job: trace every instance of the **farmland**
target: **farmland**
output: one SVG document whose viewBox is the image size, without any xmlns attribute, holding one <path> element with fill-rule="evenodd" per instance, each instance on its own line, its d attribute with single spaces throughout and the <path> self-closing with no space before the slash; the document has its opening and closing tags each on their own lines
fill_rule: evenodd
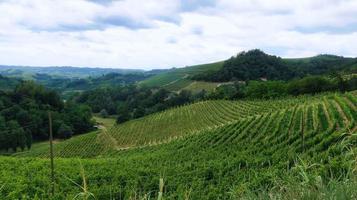
<svg viewBox="0 0 357 200">
<path fill-rule="evenodd" d="M 75 137 L 55 145 L 56 156 L 62 158 L 56 158 L 56 199 L 71 198 L 84 191 L 79 187 L 83 180 L 79 172 L 82 166 L 85 172 L 89 192 L 99 199 L 136 199 L 156 197 L 161 177 L 164 181 L 164 197 L 168 199 L 183 199 L 187 196 L 191 199 L 205 199 L 266 198 L 272 195 L 286 199 L 293 198 L 323 198 L 323 195 L 336 195 L 341 192 L 351 198 L 356 192 L 350 188 L 356 187 L 355 171 L 356 145 L 356 92 L 344 94 L 334 93 L 313 96 L 304 96 L 279 100 L 259 101 L 207 101 L 180 107 L 114 126 L 106 131 L 95 132 Z M 35 148 L 31 151 L 15 155 L 22 158 L 1 158 L 1 194 L 3 198 L 47 198 L 49 194 L 49 161 L 45 158 L 48 151 Z"/>
</svg>

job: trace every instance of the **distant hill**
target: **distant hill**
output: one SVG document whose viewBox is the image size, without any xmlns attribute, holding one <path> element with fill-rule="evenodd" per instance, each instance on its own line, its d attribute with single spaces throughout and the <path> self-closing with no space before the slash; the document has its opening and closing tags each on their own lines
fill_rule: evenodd
<svg viewBox="0 0 357 200">
<path fill-rule="evenodd" d="M 175 68 L 162 72 L 140 82 L 139 84 L 143 86 L 158 87 L 162 87 L 171 91 L 179 91 L 183 89 L 195 92 L 202 90 L 212 90 L 221 84 L 237 80 L 256 80 L 260 79 L 275 80 L 288 80 L 294 78 L 300 78 L 309 75 L 318 75 L 327 74 L 334 71 L 353 73 L 357 73 L 357 58 L 349 58 L 338 56 L 325 54 L 306 58 L 281 58 L 277 56 L 269 55 L 257 49 L 243 52 L 227 60 L 213 63 L 190 66 L 182 68 Z"/>
<path fill-rule="evenodd" d="M 297 76 L 304 76 L 305 74 L 318 75 L 323 74 L 334 71 L 338 71 L 350 73 L 350 72 L 355 73 L 357 72 L 357 58 L 353 58 L 331 55 L 327 54 L 323 54 L 317 56 L 305 58 L 283 59 L 283 62 L 288 66 L 295 72 Z"/>
<path fill-rule="evenodd" d="M 0 90 L 8 90 L 13 89 L 16 85 L 20 83 L 20 80 L 15 78 L 11 78 L 5 77 L 1 75 L 0 76 Z"/>
<path fill-rule="evenodd" d="M 130 84 L 134 84 L 153 75 L 142 73 L 123 74 L 111 72 L 104 75 L 96 76 L 92 77 L 74 78 L 61 77 L 57 76 L 53 76 L 46 74 L 36 74 L 32 77 L 36 82 L 41 84 L 48 88 L 54 89 L 61 93 L 64 98 L 66 99 L 72 95 L 73 93 L 100 88 L 111 87 L 122 86 Z"/>
<path fill-rule="evenodd" d="M 32 80 L 48 88 L 55 89 L 66 96 L 70 93 L 79 91 L 105 87 L 111 87 L 121 85 L 132 84 L 145 79 L 151 76 L 166 72 L 168 70 L 153 70 L 149 71 L 129 69 L 96 68 L 65 67 L 37 67 L 15 66 L 8 66 L 0 65 L 0 89 L 6 90 L 8 89 L 12 89 L 22 80 Z"/>
<path fill-rule="evenodd" d="M 17 77 L 21 78 L 32 79 L 34 75 L 39 73 L 42 74 L 47 74 L 53 76 L 65 77 L 70 78 L 79 78 L 90 77 L 88 76 L 94 77 L 104 75 L 110 73 L 118 73 L 122 74 L 137 73 L 141 73 L 145 70 L 129 69 L 125 69 L 103 68 L 97 68 L 81 67 L 59 66 L 44 67 L 22 66 L 16 66 L 0 65 L 0 74 L 6 76 Z"/>
<path fill-rule="evenodd" d="M 208 70 L 192 76 L 191 79 L 203 81 L 207 81 L 220 82 L 236 80 L 242 81 L 263 79 L 272 80 L 288 80 L 294 78 L 300 78 L 309 75 L 321 75 L 336 71 L 343 71 L 352 72 L 357 70 L 357 59 L 353 58 L 349 58 L 331 55 L 320 55 L 308 58 L 290 59 L 285 59 L 275 56 L 266 54 L 262 51 L 256 49 L 245 52 L 241 52 L 236 56 L 229 59 L 224 62 L 222 68 L 216 71 L 212 71 Z"/>
<path fill-rule="evenodd" d="M 349 58 L 332 55 L 321 55 L 305 58 L 281 58 L 277 56 L 269 55 L 257 49 L 243 52 L 227 60 L 211 63 L 178 68 L 143 71 L 145 70 L 123 69 L 101 68 L 61 67 L 37 67 L 15 66 L 0 66 L 0 75 L 8 77 L 14 77 L 29 80 L 33 80 L 48 87 L 58 89 L 62 91 L 81 90 L 91 89 L 99 87 L 137 83 L 141 86 L 154 87 L 160 87 L 172 91 L 189 90 L 193 92 L 197 92 L 202 90 L 211 91 L 221 84 L 226 84 L 237 80 L 239 81 L 265 79 L 270 80 L 288 80 L 294 78 L 300 78 L 309 75 L 316 75 L 327 74 L 334 71 L 345 72 L 348 74 L 357 72 L 357 58 Z"/>
</svg>

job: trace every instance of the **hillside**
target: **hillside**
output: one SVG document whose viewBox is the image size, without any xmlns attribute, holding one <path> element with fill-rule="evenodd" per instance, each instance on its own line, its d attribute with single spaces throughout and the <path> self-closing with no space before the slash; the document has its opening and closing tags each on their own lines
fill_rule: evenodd
<svg viewBox="0 0 357 200">
<path fill-rule="evenodd" d="M 80 161 L 69 158 L 56 160 L 57 177 L 56 190 L 59 197 L 73 198 L 80 190 L 70 180 L 80 184 L 82 179 L 78 173 L 82 164 L 88 183 L 89 190 L 97 199 L 106 199 L 113 197 L 124 199 L 132 198 L 155 197 L 150 191 L 157 191 L 160 176 L 164 181 L 164 197 L 168 199 L 183 198 L 188 195 L 192 199 L 231 199 L 241 198 L 256 199 L 267 198 L 300 199 L 323 198 L 323 196 L 335 195 L 342 191 L 349 197 L 356 195 L 354 188 L 356 184 L 353 169 L 356 150 L 356 92 L 345 94 L 328 94 L 312 97 L 308 96 L 274 101 L 243 102 L 204 102 L 182 107 L 129 122 L 115 127 L 107 132 L 103 131 L 95 137 L 95 133 L 81 136 L 55 145 L 56 156 L 69 157 L 91 157 L 97 152 L 97 159 L 84 159 Z M 44 182 L 49 169 L 38 166 L 45 166 L 48 161 L 43 159 L 23 158 L 1 158 L 0 162 L 3 170 L 1 183 L 5 183 L 1 195 L 9 195 L 14 198 L 21 194 L 34 195 L 45 195 L 49 185 Z M 127 147 L 137 144 L 142 148 L 116 149 L 112 145 L 110 151 L 104 148 L 115 142 L 121 147 Z M 20 189 L 17 182 L 27 183 L 32 177 L 37 177 L 38 184 L 30 184 Z M 71 144 L 74 147 L 62 152 L 62 146 Z M 339 182 L 336 177 L 348 177 L 348 182 Z M 25 157 L 39 155 L 22 153 L 17 155 Z M 93 145 L 99 141 L 103 146 Z M 22 193 L 9 192 L 14 190 Z M 46 156 L 46 151 L 40 156 Z M 176 126 L 182 128 L 172 129 Z"/>
<path fill-rule="evenodd" d="M 56 156 L 70 157 L 74 155 L 86 157 L 87 155 L 83 148 L 74 149 L 69 146 L 74 147 L 83 141 L 83 145 L 87 146 L 98 146 L 94 143 L 105 145 L 110 149 L 118 150 L 133 147 L 144 146 L 168 141 L 204 130 L 210 129 L 230 123 L 244 117 L 256 115 L 262 113 L 271 112 L 276 109 L 292 105 L 298 101 L 306 101 L 301 98 L 297 100 L 290 99 L 279 101 L 233 101 L 217 100 L 200 102 L 189 105 L 171 109 L 121 124 L 111 127 L 107 126 L 105 131 L 96 138 L 98 132 L 75 137 L 60 143 L 56 144 Z M 34 147 L 28 152 L 20 153 L 17 155 L 24 156 L 30 155 L 33 156 L 47 156 L 48 149 Z M 101 153 L 103 147 L 98 147 L 98 151 L 93 149 L 92 152 Z M 67 152 L 60 152 L 66 148 L 71 150 Z M 79 152 L 79 154 L 75 153 L 72 152 Z"/>
<path fill-rule="evenodd" d="M 204 73 L 208 71 L 215 71 L 219 70 L 222 66 L 224 62 L 214 62 L 216 63 L 205 64 L 185 67 L 183 68 L 175 68 L 163 73 L 159 74 L 140 82 L 140 85 L 151 87 L 163 87 L 173 91 L 177 91 L 181 89 L 190 85 L 193 81 L 189 79 L 189 77 L 197 74 Z"/>
<path fill-rule="evenodd" d="M 143 86 L 156 87 L 162 87 L 171 91 L 178 91 L 183 89 L 195 92 L 203 90 L 209 91 L 213 90 L 222 83 L 229 82 L 233 80 L 257 80 L 263 78 L 270 80 L 288 80 L 294 78 L 300 78 L 309 75 L 325 75 L 333 71 L 352 73 L 356 73 L 357 67 L 357 60 L 354 58 L 349 58 L 332 55 L 319 55 L 311 57 L 301 58 L 282 58 L 266 54 L 259 50 L 251 50 L 246 52 L 242 52 L 236 56 L 224 61 L 213 63 L 172 69 L 162 73 L 153 76 L 138 83 Z"/>
<path fill-rule="evenodd" d="M 118 125 L 107 125 L 103 131 L 99 131 L 75 137 L 60 143 L 56 144 L 56 155 L 62 157 L 70 157 L 74 156 L 85 157 L 90 157 L 107 154 L 110 151 L 123 150 L 128 148 L 150 146 L 168 142 L 214 129 L 244 120 L 247 122 L 250 120 L 259 119 L 264 115 L 269 115 L 273 113 L 288 112 L 289 108 L 299 109 L 307 115 L 307 111 L 317 119 L 320 115 L 328 115 L 329 125 L 324 124 L 320 124 L 320 126 L 337 126 L 332 128 L 345 127 L 351 129 L 355 128 L 356 114 L 356 93 L 354 92 L 345 95 L 334 94 L 309 97 L 304 96 L 297 98 L 288 98 L 280 100 L 262 101 L 232 101 L 220 100 L 200 102 L 189 105 L 176 108 L 150 115 Z M 40 145 L 41 148 L 34 147 L 29 151 L 16 154 L 20 156 L 37 156 L 46 157 L 49 150 L 44 148 Z M 264 118 L 262 122 L 268 122 L 268 118 Z M 82 149 L 76 147 L 84 145 Z M 90 153 L 87 152 L 89 147 Z"/>
</svg>

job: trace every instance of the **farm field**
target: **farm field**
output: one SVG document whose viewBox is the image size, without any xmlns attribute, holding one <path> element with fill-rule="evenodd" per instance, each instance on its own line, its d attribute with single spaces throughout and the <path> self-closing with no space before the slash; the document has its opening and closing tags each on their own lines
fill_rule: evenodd
<svg viewBox="0 0 357 200">
<path fill-rule="evenodd" d="M 55 159 L 56 173 L 56 199 L 72 199 L 83 191 L 83 179 L 80 172 L 83 167 L 87 186 L 86 191 L 99 199 L 143 199 L 156 198 L 159 190 L 159 181 L 161 177 L 164 182 L 163 196 L 167 199 L 248 199 L 275 198 L 292 199 L 296 198 L 319 199 L 329 196 L 333 199 L 339 199 L 339 194 L 351 200 L 357 192 L 353 189 L 356 185 L 356 117 L 356 91 L 345 94 L 336 93 L 266 101 L 207 101 L 180 107 L 114 126 L 107 131 L 95 132 L 75 137 L 55 145 L 56 157 L 63 157 Z M 28 152 L 16 154 L 17 158 L 5 157 L 0 158 L 1 166 L 0 197 L 9 199 L 48 198 L 50 188 L 49 169 L 49 162 L 46 158 L 47 149 L 42 155 L 39 149 Z"/>
</svg>

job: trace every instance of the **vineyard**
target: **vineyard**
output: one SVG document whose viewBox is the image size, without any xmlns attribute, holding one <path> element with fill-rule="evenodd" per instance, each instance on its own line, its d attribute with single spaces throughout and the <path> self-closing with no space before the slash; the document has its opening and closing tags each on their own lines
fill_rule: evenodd
<svg viewBox="0 0 357 200">
<path fill-rule="evenodd" d="M 180 107 L 121 124 L 108 129 L 76 137 L 55 145 L 56 157 L 97 157 L 97 159 L 85 159 L 61 158 L 56 160 L 56 190 L 58 199 L 72 198 L 81 192 L 82 177 L 78 174 L 82 165 L 84 169 L 89 191 L 98 199 L 146 199 L 156 197 L 160 178 L 164 180 L 164 198 L 169 199 L 235 199 L 239 198 L 256 199 L 295 199 L 299 198 L 310 199 L 340 199 L 338 195 L 342 192 L 346 199 L 352 199 L 357 195 L 354 189 L 357 185 L 356 173 L 357 145 L 356 131 L 357 109 L 357 92 L 342 94 L 329 94 L 265 101 L 206 101 Z M 46 157 L 45 145 L 38 149 L 16 155 L 28 158 L 1 158 L 0 185 L 0 197 L 13 199 L 24 198 L 48 198 L 49 184 L 49 163 L 47 159 L 29 158 L 40 156 Z"/>
<path fill-rule="evenodd" d="M 108 132 L 117 142 L 120 148 L 126 148 L 138 146 L 142 146 L 154 144 L 172 140 L 182 136 L 194 134 L 200 131 L 215 128 L 227 124 L 246 117 L 253 116 L 283 108 L 292 106 L 299 101 L 307 101 L 304 97 L 297 99 L 289 99 L 277 101 L 232 101 L 220 100 L 199 102 L 197 103 L 173 109 L 118 125 L 111 128 Z"/>
<path fill-rule="evenodd" d="M 217 100 L 200 102 L 172 109 L 114 126 L 114 122 L 109 119 L 109 123 L 102 119 L 96 117 L 96 120 L 106 124 L 105 130 L 74 137 L 63 142 L 55 143 L 55 155 L 59 157 L 82 157 L 80 158 L 93 157 L 105 154 L 112 150 L 124 150 L 130 148 L 137 147 L 150 146 L 168 142 L 182 137 L 187 136 L 228 124 L 232 123 L 238 120 L 258 115 L 293 106 L 299 102 L 313 101 L 319 101 L 320 96 L 312 97 L 305 97 L 303 96 L 295 99 L 289 98 L 281 100 L 263 101 L 235 101 Z M 29 151 L 16 154 L 16 156 L 25 156 L 48 157 L 49 148 L 48 145 L 37 145 Z"/>
</svg>

